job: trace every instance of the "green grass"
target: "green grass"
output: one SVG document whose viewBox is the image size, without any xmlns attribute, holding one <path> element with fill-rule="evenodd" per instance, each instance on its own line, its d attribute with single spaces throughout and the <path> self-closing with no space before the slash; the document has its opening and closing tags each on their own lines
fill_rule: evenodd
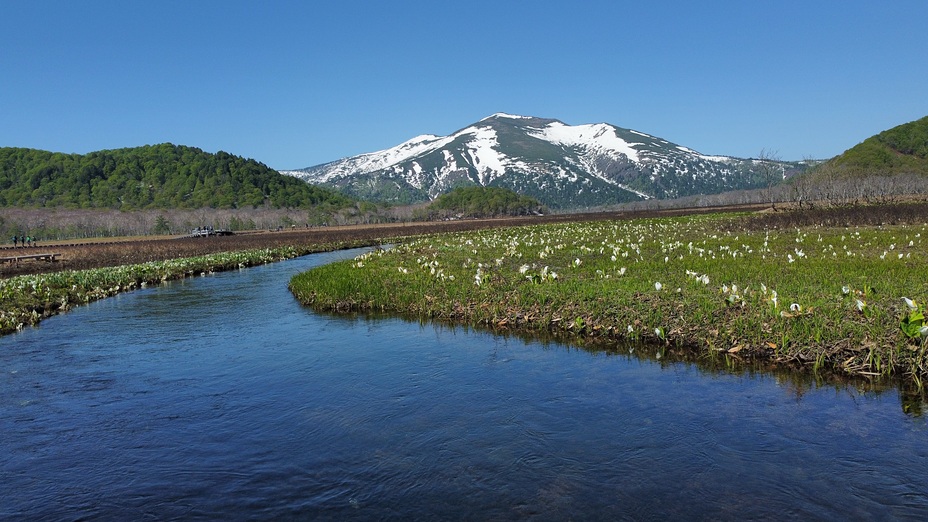
<svg viewBox="0 0 928 522">
<path fill-rule="evenodd" d="M 294 277 L 289 287 L 300 301 L 326 311 L 379 310 L 499 328 L 554 332 L 585 340 L 639 340 L 682 346 L 711 353 L 722 352 L 744 358 L 759 358 L 852 374 L 898 375 L 919 382 L 928 375 L 923 336 L 907 337 L 899 322 L 911 312 L 902 297 L 915 301 L 921 309 L 928 300 L 927 226 L 739 231 L 736 216 L 710 216 L 534 226 L 434 236 L 405 242 L 388 251 L 378 250 L 352 260 L 320 267 Z"/>
</svg>

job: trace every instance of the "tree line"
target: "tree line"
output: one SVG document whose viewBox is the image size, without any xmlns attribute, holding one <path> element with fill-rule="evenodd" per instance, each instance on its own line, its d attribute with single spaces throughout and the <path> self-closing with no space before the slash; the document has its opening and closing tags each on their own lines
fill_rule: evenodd
<svg viewBox="0 0 928 522">
<path fill-rule="evenodd" d="M 337 208 L 352 206 L 355 202 L 346 196 L 331 190 L 310 185 L 299 179 L 284 175 L 259 162 L 220 151 L 214 154 L 196 148 L 166 143 L 157 145 L 92 152 L 87 154 L 66 154 L 26 148 L 0 148 L 0 207 L 51 207 L 131 210 L 150 209 L 241 208 L 308 208 L 323 204 Z"/>
<path fill-rule="evenodd" d="M 237 232 L 255 230 L 269 230 L 399 222 L 411 220 L 408 209 L 396 207 L 381 207 L 365 202 L 359 202 L 351 206 L 336 208 L 323 204 L 309 209 L 287 209 L 266 207 L 217 209 L 211 208 L 185 209 L 149 209 L 129 211 L 114 209 L 20 208 L 0 208 L 0 245 L 11 242 L 11 235 L 30 235 L 43 241 L 103 237 L 158 235 L 187 235 L 193 228 L 206 226 Z"/>
</svg>

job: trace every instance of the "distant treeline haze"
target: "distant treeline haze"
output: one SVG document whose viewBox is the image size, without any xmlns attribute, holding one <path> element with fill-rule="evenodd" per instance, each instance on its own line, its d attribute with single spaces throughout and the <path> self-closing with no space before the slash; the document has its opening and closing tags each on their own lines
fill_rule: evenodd
<svg viewBox="0 0 928 522">
<path fill-rule="evenodd" d="M 182 235 L 190 233 L 193 228 L 206 226 L 236 231 L 259 230 L 389 222 L 399 219 L 387 211 L 370 205 L 361 204 L 329 213 L 321 208 L 308 210 L 263 208 L 253 209 L 215 209 L 143 210 L 135 211 L 29 208 L 0 208 L 0 243 L 10 243 L 13 235 L 29 235 L 41 240 L 150 235 Z"/>
</svg>

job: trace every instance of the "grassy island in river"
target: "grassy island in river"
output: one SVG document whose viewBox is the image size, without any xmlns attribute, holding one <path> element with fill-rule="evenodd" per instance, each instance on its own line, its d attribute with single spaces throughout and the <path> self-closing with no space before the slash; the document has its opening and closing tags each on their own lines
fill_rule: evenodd
<svg viewBox="0 0 928 522">
<path fill-rule="evenodd" d="M 857 375 L 895 375 L 921 383 L 928 375 L 926 329 L 921 316 L 928 301 L 928 226 L 922 225 L 764 228 L 745 216 L 723 215 L 544 225 L 438 235 L 406 241 L 389 250 L 377 250 L 351 260 L 315 268 L 292 278 L 290 288 L 299 301 L 327 311 L 380 310 L 486 326 L 563 333 L 578 341 L 642 340 L 745 358 L 758 358 Z"/>
</svg>

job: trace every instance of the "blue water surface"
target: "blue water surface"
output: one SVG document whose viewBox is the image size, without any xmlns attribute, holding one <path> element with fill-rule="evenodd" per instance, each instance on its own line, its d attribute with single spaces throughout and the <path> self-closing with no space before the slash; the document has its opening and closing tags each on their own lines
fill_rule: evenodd
<svg viewBox="0 0 928 522">
<path fill-rule="evenodd" d="M 316 265 L 359 253 L 351 251 L 316 255 L 260 267 L 174 282 L 125 294 L 76 309 L 0 341 L 0 518 L 31 520 L 94 519 L 326 519 L 505 520 L 512 519 L 863 520 L 928 518 L 928 429 L 923 418 L 904 414 L 897 392 L 863 392 L 847 386 L 800 386 L 780 375 L 708 371 L 686 363 L 670 363 L 500 336 L 451 326 L 391 318 L 327 316 L 298 305 L 285 286 L 292 275 Z"/>
</svg>

